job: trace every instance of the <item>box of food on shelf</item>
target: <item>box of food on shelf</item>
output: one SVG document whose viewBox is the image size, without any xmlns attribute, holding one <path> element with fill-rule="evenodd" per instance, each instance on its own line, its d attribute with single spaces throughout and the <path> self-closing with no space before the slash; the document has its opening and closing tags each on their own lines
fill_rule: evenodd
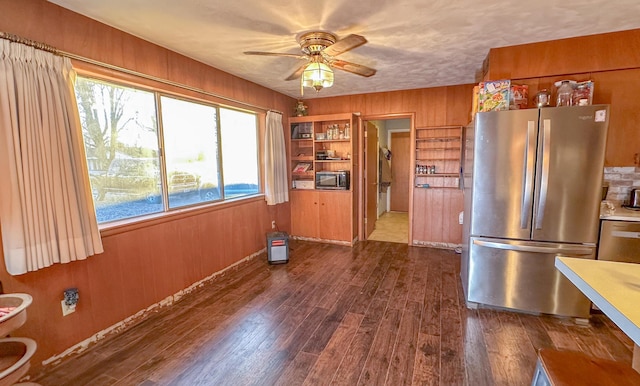
<svg viewBox="0 0 640 386">
<path fill-rule="evenodd" d="M 307 190 L 315 188 L 315 184 L 313 180 L 294 180 L 293 183 L 293 188 L 296 189 L 307 189 Z"/>
<path fill-rule="evenodd" d="M 309 163 L 304 163 L 300 162 L 302 163 L 298 163 L 294 168 L 292 172 L 295 173 L 304 173 L 311 169 L 311 164 Z"/>
</svg>

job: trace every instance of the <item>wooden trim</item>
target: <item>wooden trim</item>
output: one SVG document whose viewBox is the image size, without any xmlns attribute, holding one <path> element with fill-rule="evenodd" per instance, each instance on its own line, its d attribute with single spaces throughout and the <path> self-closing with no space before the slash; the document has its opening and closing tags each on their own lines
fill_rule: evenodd
<svg viewBox="0 0 640 386">
<path fill-rule="evenodd" d="M 415 117 L 415 113 L 411 112 L 408 112 L 404 113 L 399 113 L 379 114 L 369 115 L 362 117 L 363 122 L 364 121 L 382 120 L 405 119 L 411 119 Z"/>
<path fill-rule="evenodd" d="M 358 168 L 360 191 L 358 195 L 358 239 L 365 240 L 364 218 L 366 208 L 364 207 L 366 190 L 363 184 L 364 174 L 364 147 L 366 144 L 364 141 L 364 122 L 369 121 L 377 121 L 393 119 L 409 119 L 409 123 L 410 136 L 413 136 L 413 132 L 415 131 L 416 113 L 409 112 L 405 113 L 371 114 L 359 118 L 359 135 L 360 140 L 358 146 L 358 156 L 360 159 L 360 164 Z M 411 229 L 412 219 L 413 193 L 409 191 L 409 238 L 408 243 L 411 244 Z M 413 185 L 413 176 L 410 174 L 409 184 Z M 412 152 L 412 159 L 414 155 Z"/>
<path fill-rule="evenodd" d="M 415 175 L 416 165 L 415 161 L 416 155 L 415 143 L 416 133 L 415 120 L 411 119 L 410 136 L 410 178 L 409 182 L 410 186 L 409 197 L 408 228 L 409 245 L 413 245 L 413 223 L 414 201 L 414 197 Z"/>
<path fill-rule="evenodd" d="M 640 347 L 636 344 L 634 344 L 633 356 L 632 363 L 632 368 L 638 372 L 640 373 Z"/>
<path fill-rule="evenodd" d="M 428 130 L 447 129 L 457 129 L 465 127 L 461 125 L 446 125 L 444 126 L 431 126 L 421 127 L 417 127 L 416 130 Z"/>
<path fill-rule="evenodd" d="M 420 241 L 416 240 L 412 242 L 412 246 L 423 247 L 437 248 L 440 249 L 455 250 L 457 248 L 461 248 L 462 246 L 461 244 L 449 243 L 440 242 L 424 241 Z"/>
<path fill-rule="evenodd" d="M 337 245 L 352 246 L 355 244 L 355 239 L 350 242 L 349 241 L 333 240 L 318 238 L 314 238 L 299 236 L 290 236 L 291 239 L 298 240 L 313 242 L 317 242 L 333 244 Z"/>
<path fill-rule="evenodd" d="M 308 122 L 327 121 L 352 119 L 353 115 L 357 115 L 358 114 L 346 113 L 340 113 L 336 114 L 313 115 L 297 117 L 299 116 L 289 117 L 289 122 L 297 123 L 304 122 Z"/>
<path fill-rule="evenodd" d="M 365 225 L 364 221 L 366 208 L 365 207 L 366 200 L 365 200 L 364 171 L 364 148 L 365 144 L 364 131 L 364 124 L 365 120 L 359 117 L 358 120 L 358 150 L 357 148 L 359 162 L 358 169 L 358 187 L 359 185 L 357 201 L 358 199 L 358 239 L 364 241 L 365 239 Z"/>
<path fill-rule="evenodd" d="M 366 144 L 364 140 L 364 124 L 366 121 L 379 120 L 406 119 L 410 119 L 410 140 L 413 144 L 416 120 L 416 112 L 406 112 L 404 113 L 397 113 L 377 114 L 367 115 L 360 118 L 359 131 L 359 137 L 358 156 L 360 160 L 358 168 L 360 177 L 359 182 L 360 187 L 358 201 L 359 208 L 358 219 L 358 237 L 361 241 L 365 239 L 364 219 L 366 207 L 364 209 L 366 191 L 363 185 L 364 161 L 364 147 Z M 409 192 L 409 210 L 408 214 L 409 230 L 409 235 L 408 244 L 411 244 L 412 236 L 412 220 L 413 193 L 411 189 Z M 415 149 L 413 149 L 411 155 L 412 159 L 410 162 L 413 171 L 415 167 L 413 161 Z M 413 186 L 413 174 L 410 172 L 410 187 Z"/>
</svg>

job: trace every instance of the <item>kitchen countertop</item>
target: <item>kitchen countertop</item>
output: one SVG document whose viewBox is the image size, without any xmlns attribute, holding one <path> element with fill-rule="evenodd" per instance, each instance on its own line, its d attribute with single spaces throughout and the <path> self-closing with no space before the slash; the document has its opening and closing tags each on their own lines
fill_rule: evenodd
<svg viewBox="0 0 640 386">
<path fill-rule="evenodd" d="M 555 262 L 556 268 L 562 273 L 581 291 L 626 334 L 630 337 L 635 344 L 634 351 L 633 366 L 635 370 L 640 371 L 640 307 L 640 264 L 563 257 L 557 256 Z"/>
<path fill-rule="evenodd" d="M 600 218 L 602 220 L 608 220 L 629 221 L 633 221 L 640 222 L 640 211 L 626 209 L 620 206 L 615 206 L 615 210 L 613 215 L 601 215 Z"/>
</svg>

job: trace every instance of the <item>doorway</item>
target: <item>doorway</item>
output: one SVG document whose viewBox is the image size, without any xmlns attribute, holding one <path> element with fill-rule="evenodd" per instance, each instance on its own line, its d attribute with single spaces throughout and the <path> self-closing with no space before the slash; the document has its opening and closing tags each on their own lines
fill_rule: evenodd
<svg viewBox="0 0 640 386">
<path fill-rule="evenodd" d="M 409 218 L 410 172 L 411 165 L 410 154 L 410 135 L 413 115 L 386 115 L 382 116 L 363 118 L 363 128 L 365 132 L 363 143 L 363 163 L 364 169 L 362 174 L 364 178 L 362 194 L 363 198 L 363 234 L 361 239 L 405 243 L 409 243 Z"/>
</svg>

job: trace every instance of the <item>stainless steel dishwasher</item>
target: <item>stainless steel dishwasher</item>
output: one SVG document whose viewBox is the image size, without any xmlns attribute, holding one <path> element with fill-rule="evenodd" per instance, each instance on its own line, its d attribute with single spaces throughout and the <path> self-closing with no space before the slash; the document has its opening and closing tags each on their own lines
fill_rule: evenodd
<svg viewBox="0 0 640 386">
<path fill-rule="evenodd" d="M 601 224 L 600 238 L 599 243 L 597 259 L 602 260 L 637 263 L 640 263 L 640 222 L 604 220 Z"/>
</svg>

